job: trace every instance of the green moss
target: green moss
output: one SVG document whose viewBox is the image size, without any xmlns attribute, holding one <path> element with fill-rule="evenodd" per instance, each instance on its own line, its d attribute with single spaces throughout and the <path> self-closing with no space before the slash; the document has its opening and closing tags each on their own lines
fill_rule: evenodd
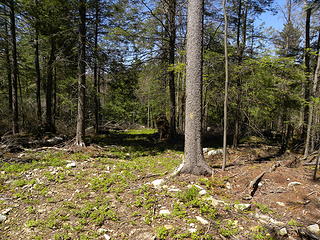
<svg viewBox="0 0 320 240">
<path fill-rule="evenodd" d="M 230 237 L 236 235 L 239 231 L 237 221 L 232 220 L 228 219 L 229 220 L 226 220 L 224 224 L 219 227 L 219 232 L 222 236 L 226 237 Z"/>
<path fill-rule="evenodd" d="M 186 190 L 178 193 L 178 196 L 177 196 L 179 200 L 185 203 L 189 203 L 194 201 L 197 200 L 197 199 L 199 195 L 199 189 L 194 186 L 190 187 L 192 188 L 189 188 Z"/>
<path fill-rule="evenodd" d="M 31 219 L 33 220 L 29 220 L 25 223 L 26 227 L 31 228 L 37 227 L 41 225 L 42 225 L 42 221 L 38 220 Z"/>
<path fill-rule="evenodd" d="M 177 216 L 181 218 L 185 217 L 187 214 L 186 207 L 182 204 L 183 203 L 175 202 L 173 208 L 172 214 L 175 216 Z"/>
<path fill-rule="evenodd" d="M 259 203 L 256 202 L 255 204 L 258 209 L 263 213 L 265 214 L 270 213 L 272 213 L 272 211 L 267 205 Z"/>
</svg>

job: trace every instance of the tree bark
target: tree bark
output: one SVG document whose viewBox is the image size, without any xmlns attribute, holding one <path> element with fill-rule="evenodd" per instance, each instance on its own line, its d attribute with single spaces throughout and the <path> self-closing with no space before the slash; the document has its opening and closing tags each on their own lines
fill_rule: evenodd
<svg viewBox="0 0 320 240">
<path fill-rule="evenodd" d="M 10 54 L 9 41 L 10 35 L 9 37 L 9 32 L 7 24 L 7 21 L 5 21 L 5 31 L 6 35 L 5 46 L 5 51 L 6 65 L 7 75 L 8 93 L 8 109 L 10 114 L 12 114 L 12 76 L 11 65 Z"/>
<path fill-rule="evenodd" d="M 42 121 L 42 117 L 41 100 L 41 75 L 40 70 L 39 51 L 39 33 L 38 28 L 39 22 L 38 24 L 38 19 L 36 19 L 35 34 L 35 57 L 34 61 L 35 65 L 36 81 L 36 94 L 37 112 L 37 116 L 38 122 L 41 126 Z M 36 0 L 35 3 L 38 4 L 38 0 Z"/>
<path fill-rule="evenodd" d="M 53 92 L 53 72 L 55 57 L 56 45 L 54 36 L 50 36 L 50 44 L 51 46 L 49 59 L 47 65 L 47 73 L 46 92 L 46 114 L 45 131 L 50 132 L 55 132 L 55 128 L 53 120 L 52 106 Z"/>
<path fill-rule="evenodd" d="M 35 62 L 36 80 L 36 93 L 37 111 L 37 118 L 40 125 L 42 121 L 42 117 L 41 100 L 41 75 L 40 71 L 39 52 L 39 35 L 37 27 L 36 26 L 35 33 Z"/>
<path fill-rule="evenodd" d="M 168 71 L 169 77 L 169 82 L 170 102 L 170 137 L 171 139 L 175 137 L 176 133 L 176 107 L 175 90 L 175 75 L 173 67 L 175 62 L 175 52 L 176 30 L 175 22 L 176 8 L 176 0 L 169 0 L 168 7 L 168 16 L 169 22 L 168 26 L 169 36 L 169 44 L 168 55 L 169 53 L 168 59 L 169 67 L 171 68 L 169 72 Z"/>
<path fill-rule="evenodd" d="M 311 78 L 310 73 L 311 75 L 310 60 L 310 28 L 311 14 L 312 8 L 306 4 L 309 4 L 306 2 L 305 4 L 307 5 L 306 14 L 305 35 L 305 74 L 306 78 L 304 86 L 304 98 L 306 102 L 305 106 L 304 107 L 304 118 L 303 131 L 302 135 L 305 141 L 306 141 L 307 129 L 309 114 L 309 110 L 310 94 L 310 86 Z"/>
<path fill-rule="evenodd" d="M 188 3 L 187 37 L 186 55 L 187 57 L 186 80 L 186 105 L 185 128 L 185 159 L 179 169 L 179 173 L 188 173 L 196 175 L 212 175 L 212 170 L 206 163 L 203 156 L 201 136 L 202 100 L 202 68 L 203 62 L 202 58 L 203 52 L 203 0 L 189 0 Z"/>
<path fill-rule="evenodd" d="M 94 123 L 95 133 L 98 134 L 99 132 L 99 117 L 100 105 L 99 96 L 98 77 L 98 37 L 99 17 L 99 7 L 100 1 L 98 0 L 96 0 L 95 13 L 95 26 L 94 45 L 94 92 L 94 103 L 95 109 L 94 107 L 95 125 Z"/>
<path fill-rule="evenodd" d="M 223 0 L 224 20 L 225 24 L 224 29 L 224 40 L 225 68 L 225 86 L 224 105 L 224 120 L 223 139 L 223 159 L 222 170 L 224 171 L 226 166 L 227 158 L 227 111 L 228 91 L 229 72 L 228 67 L 228 46 L 227 42 L 228 34 L 228 22 L 226 4 L 227 0 Z"/>
<path fill-rule="evenodd" d="M 15 13 L 15 4 L 14 0 L 10 0 L 9 2 L 10 14 L 10 20 L 11 24 L 10 28 L 11 32 L 12 48 L 12 67 L 13 69 L 12 74 L 13 72 L 12 79 L 12 125 L 12 130 L 13 134 L 15 134 L 19 133 L 19 127 L 18 120 L 19 122 L 18 107 L 18 68 L 17 53 L 16 34 Z"/>
<path fill-rule="evenodd" d="M 79 51 L 78 72 L 79 70 L 78 83 L 78 108 L 77 123 L 76 136 L 76 140 L 75 144 L 78 146 L 85 146 L 84 138 L 85 136 L 85 102 L 86 98 L 85 94 L 86 82 L 86 69 L 85 65 L 86 51 L 85 52 L 86 44 L 86 0 L 79 0 L 79 14 L 80 18 L 79 31 L 80 47 Z"/>
<path fill-rule="evenodd" d="M 311 131 L 313 119 L 313 117 L 314 103 L 312 99 L 310 102 L 308 118 L 307 130 L 306 137 L 305 149 L 304 153 L 304 157 L 307 157 L 309 153 L 309 148 L 311 135 Z M 318 52 L 317 63 L 317 64 L 314 75 L 313 86 L 311 93 L 311 96 L 314 98 L 317 90 L 318 82 L 320 67 L 320 55 Z"/>
<path fill-rule="evenodd" d="M 237 27 L 237 52 L 238 62 L 239 66 L 242 63 L 243 57 L 244 52 L 246 44 L 246 40 L 247 20 L 247 6 L 245 6 L 245 10 L 243 14 L 242 13 L 242 0 L 239 0 L 238 13 L 237 20 L 238 18 Z M 239 75 L 237 78 L 237 88 L 236 103 L 235 124 L 233 139 L 233 147 L 237 147 L 238 145 L 240 132 L 241 110 L 241 80 Z M 240 36 L 242 32 L 242 43 L 240 40 Z M 243 23 L 241 30 L 241 18 Z"/>
</svg>

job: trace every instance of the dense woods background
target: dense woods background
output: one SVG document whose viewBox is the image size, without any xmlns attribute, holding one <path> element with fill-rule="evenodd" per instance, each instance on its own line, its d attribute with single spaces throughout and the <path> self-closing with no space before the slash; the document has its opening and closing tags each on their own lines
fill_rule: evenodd
<svg viewBox="0 0 320 240">
<path fill-rule="evenodd" d="M 158 116 L 165 116 L 170 126 L 170 137 L 184 133 L 186 58 L 185 54 L 187 5 L 186 1 L 174 0 L 147 1 L 141 0 L 112 0 L 108 1 L 98 0 L 7 0 L 1 2 L 0 23 L 0 74 L 1 134 L 8 133 L 29 132 L 35 134 L 46 132 L 58 132 L 74 136 L 77 130 L 77 143 L 83 145 L 84 129 L 93 126 L 96 132 L 105 124 L 111 121 L 155 127 Z M 229 23 L 228 28 L 229 85 L 228 106 L 228 143 L 236 146 L 242 138 L 252 135 L 277 140 L 282 146 L 282 151 L 287 148 L 306 149 L 306 154 L 319 146 L 319 137 L 318 54 L 320 41 L 319 16 L 319 1 L 288 1 L 281 8 L 275 0 L 233 0 L 227 2 L 226 9 Z M 222 135 L 225 70 L 223 37 L 224 21 L 221 1 L 204 1 L 203 77 L 202 115 L 203 119 L 203 132 L 207 130 L 216 135 Z M 261 14 L 268 11 L 281 13 L 284 20 L 283 28 L 279 30 L 258 25 L 257 20 Z"/>
</svg>

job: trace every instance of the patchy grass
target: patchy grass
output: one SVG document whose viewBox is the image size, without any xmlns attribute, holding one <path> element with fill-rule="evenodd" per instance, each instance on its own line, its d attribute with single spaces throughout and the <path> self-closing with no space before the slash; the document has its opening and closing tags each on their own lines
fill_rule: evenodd
<svg viewBox="0 0 320 240">
<path fill-rule="evenodd" d="M 234 180 L 227 176 L 215 176 L 207 178 L 183 175 L 167 179 L 161 188 L 154 188 L 150 182 L 158 178 L 163 178 L 182 162 L 182 152 L 181 143 L 169 144 L 156 141 L 156 130 L 142 129 L 143 130 L 115 131 L 102 135 L 94 136 L 90 141 L 100 147 L 90 146 L 81 150 L 64 151 L 26 152 L 23 161 L 8 162 L 0 164 L 0 212 L 8 208 L 12 209 L 8 214 L 8 220 L 0 224 L 1 238 L 10 240 L 27 239 L 104 239 L 103 235 L 107 234 L 116 240 L 143 239 L 145 235 L 150 237 L 155 236 L 159 239 L 191 239 L 195 240 L 206 239 L 217 239 L 221 234 L 224 238 L 253 239 L 272 239 L 267 229 L 262 226 L 256 227 L 257 220 L 248 212 L 238 212 L 234 209 L 232 204 L 217 206 L 199 194 L 199 185 L 207 190 L 207 195 L 220 200 L 227 200 L 231 203 L 239 202 L 240 196 L 235 199 L 231 197 L 230 190 L 226 188 L 226 184 Z M 270 215 L 274 213 L 268 205 L 257 200 L 255 211 Z M 66 168 L 67 162 L 75 161 L 75 167 Z M 160 215 L 162 209 L 169 210 L 169 215 Z M 289 221 L 288 226 L 298 226 L 297 222 Z M 206 223 L 199 222 L 202 217 Z M 248 170 L 252 171 L 252 167 L 248 165 Z"/>
</svg>

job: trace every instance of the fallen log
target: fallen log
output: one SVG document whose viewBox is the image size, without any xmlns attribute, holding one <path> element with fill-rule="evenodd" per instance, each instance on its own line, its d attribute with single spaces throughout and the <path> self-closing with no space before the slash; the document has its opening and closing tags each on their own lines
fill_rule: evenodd
<svg viewBox="0 0 320 240">
<path fill-rule="evenodd" d="M 266 173 L 269 173 L 275 171 L 277 167 L 281 166 L 281 164 L 279 163 L 277 163 L 272 166 L 272 167 L 265 171 L 260 174 L 251 181 L 248 188 L 249 194 L 252 198 L 258 189 L 259 185 L 263 177 Z"/>
</svg>

